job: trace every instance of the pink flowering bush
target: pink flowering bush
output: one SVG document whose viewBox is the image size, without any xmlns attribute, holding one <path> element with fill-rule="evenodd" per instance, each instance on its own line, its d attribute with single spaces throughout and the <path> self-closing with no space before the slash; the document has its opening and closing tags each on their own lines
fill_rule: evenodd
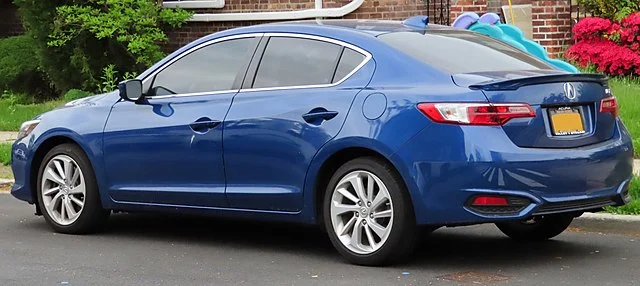
<svg viewBox="0 0 640 286">
<path fill-rule="evenodd" d="M 577 23 L 573 29 L 575 44 L 568 49 L 565 56 L 579 65 L 585 67 L 589 65 L 594 65 L 598 71 L 611 75 L 640 75 L 640 11 L 629 15 L 619 22 L 614 22 L 610 20 L 596 17 L 587 18 Z"/>
</svg>

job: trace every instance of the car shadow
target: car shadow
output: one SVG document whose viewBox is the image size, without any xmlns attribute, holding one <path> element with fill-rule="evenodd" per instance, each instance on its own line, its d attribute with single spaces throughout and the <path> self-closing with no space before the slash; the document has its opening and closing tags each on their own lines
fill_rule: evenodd
<svg viewBox="0 0 640 286">
<path fill-rule="evenodd" d="M 130 240 L 152 240 L 220 247 L 231 247 L 246 250 L 262 251 L 266 249 L 281 253 L 288 253 L 323 260 L 341 261 L 339 255 L 333 248 L 326 234 L 320 228 L 295 224 L 223 219 L 181 215 L 131 214 L 117 214 L 111 216 L 109 226 L 102 235 Z M 497 229 L 493 232 L 491 228 L 483 227 L 477 233 L 474 229 L 464 230 L 468 227 L 452 229 L 442 229 L 421 237 L 413 259 L 408 261 L 403 267 L 434 267 L 455 269 L 480 267 L 485 268 L 499 268 L 512 266 L 516 260 L 519 267 L 547 263 L 551 260 L 582 258 L 594 247 L 568 238 L 535 243 L 525 243 L 513 241 L 499 233 Z"/>
</svg>

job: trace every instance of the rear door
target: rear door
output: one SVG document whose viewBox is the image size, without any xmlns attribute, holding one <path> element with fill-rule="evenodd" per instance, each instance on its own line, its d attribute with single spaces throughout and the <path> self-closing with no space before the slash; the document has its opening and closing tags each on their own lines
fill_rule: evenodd
<svg viewBox="0 0 640 286">
<path fill-rule="evenodd" d="M 337 134 L 342 126 L 355 96 L 369 81 L 373 72 L 373 64 L 368 53 L 358 48 L 334 40 L 295 34 L 271 34 L 263 53 L 252 60 L 248 75 L 241 91 L 236 95 L 224 123 L 224 156 L 227 184 L 226 195 L 230 206 L 235 208 L 280 211 L 297 211 L 301 209 L 305 176 L 310 162 L 320 148 Z"/>
</svg>

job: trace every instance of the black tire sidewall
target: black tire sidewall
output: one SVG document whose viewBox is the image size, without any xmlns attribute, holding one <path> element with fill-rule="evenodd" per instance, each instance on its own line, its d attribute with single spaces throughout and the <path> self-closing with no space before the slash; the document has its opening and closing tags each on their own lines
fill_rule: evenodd
<svg viewBox="0 0 640 286">
<path fill-rule="evenodd" d="M 573 215 L 569 214 L 559 214 L 555 215 L 550 215 L 546 216 L 540 221 L 530 225 L 524 224 L 521 222 L 515 222 L 497 223 L 496 226 L 506 235 L 513 239 L 521 241 L 542 241 L 550 239 L 564 232 L 569 226 L 573 220 Z"/>
<path fill-rule="evenodd" d="M 323 204 L 323 217 L 325 228 L 332 243 L 341 255 L 348 261 L 355 264 L 373 266 L 387 264 L 395 262 L 406 257 L 414 245 L 414 238 L 416 230 L 415 216 L 408 193 L 400 177 L 395 171 L 391 165 L 379 159 L 370 157 L 365 157 L 352 160 L 348 162 L 341 167 L 333 174 L 325 192 Z M 345 175 L 357 170 L 367 171 L 376 175 L 385 185 L 391 197 L 393 205 L 393 225 L 389 236 L 382 247 L 373 253 L 367 254 L 357 254 L 346 248 L 338 238 L 333 228 L 330 211 L 331 200 L 333 195 L 333 192 L 337 184 Z"/>
<path fill-rule="evenodd" d="M 96 230 L 103 222 L 108 212 L 103 209 L 101 203 L 94 171 L 87 156 L 77 145 L 67 143 L 52 148 L 44 157 L 38 170 L 37 185 L 37 200 L 43 215 L 48 223 L 56 232 L 74 234 L 88 233 Z M 73 159 L 82 170 L 83 178 L 86 188 L 85 199 L 85 203 L 81 212 L 76 221 L 69 225 L 62 225 L 57 223 L 49 214 L 44 205 L 42 198 L 42 179 L 45 168 L 52 158 L 59 155 L 66 155 Z"/>
</svg>

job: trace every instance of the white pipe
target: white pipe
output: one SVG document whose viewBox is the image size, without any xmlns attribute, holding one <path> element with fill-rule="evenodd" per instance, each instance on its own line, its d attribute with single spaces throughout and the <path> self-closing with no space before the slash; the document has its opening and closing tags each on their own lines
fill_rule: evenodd
<svg viewBox="0 0 640 286">
<path fill-rule="evenodd" d="M 240 13 L 212 13 L 194 14 L 192 18 L 188 21 L 197 22 L 207 22 L 230 21 L 262 21 L 285 20 L 289 20 L 313 18 L 331 18 L 342 17 L 358 9 L 364 2 L 364 0 L 353 0 L 350 3 L 338 8 L 320 8 L 292 11 L 262 12 Z M 316 8 L 319 1 L 321 6 L 322 4 L 321 0 L 316 0 Z"/>
</svg>

